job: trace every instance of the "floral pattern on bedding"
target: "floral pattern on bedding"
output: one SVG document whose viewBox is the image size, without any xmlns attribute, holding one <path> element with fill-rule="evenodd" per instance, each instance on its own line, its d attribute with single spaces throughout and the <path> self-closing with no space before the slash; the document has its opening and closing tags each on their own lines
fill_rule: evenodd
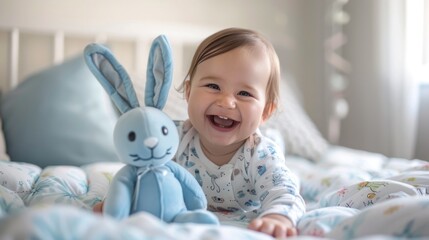
<svg viewBox="0 0 429 240">
<path fill-rule="evenodd" d="M 32 164 L 24 163 L 20 163 L 5 161 L 0 161 L 0 185 L 12 191 L 17 194 L 21 198 L 25 198 L 31 191 L 34 184 L 38 178 L 40 174 L 41 170 L 40 168 Z"/>
<path fill-rule="evenodd" d="M 102 200 L 114 175 L 123 165 L 119 163 L 97 163 L 84 166 L 80 168 L 73 166 L 52 166 L 42 169 L 32 164 L 0 161 L 0 202 L 1 210 L 5 213 L 10 213 L 25 206 L 61 204 L 76 206 L 85 209 L 90 209 L 93 205 Z"/>
<path fill-rule="evenodd" d="M 428 194 L 429 184 L 429 163 L 425 161 L 388 158 L 381 155 L 344 148 L 336 147 L 319 163 L 315 164 L 303 159 L 291 156 L 287 157 L 287 163 L 291 170 L 300 176 L 301 182 L 301 192 L 307 204 L 307 212 L 297 225 L 301 235 L 339 239 L 348 239 L 378 235 L 401 237 L 425 237 L 429 236 L 429 202 Z M 388 213 L 394 211 L 394 216 Z M 409 232 L 412 227 L 412 234 Z"/>
</svg>

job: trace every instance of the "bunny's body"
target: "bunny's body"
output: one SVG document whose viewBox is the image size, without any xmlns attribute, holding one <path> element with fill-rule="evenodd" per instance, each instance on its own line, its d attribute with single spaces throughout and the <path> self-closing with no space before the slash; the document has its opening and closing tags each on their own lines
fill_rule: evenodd
<svg viewBox="0 0 429 240">
<path fill-rule="evenodd" d="M 176 126 L 172 120 L 161 110 L 165 104 L 171 82 L 172 70 L 170 48 L 165 37 L 161 36 L 154 40 L 149 58 L 148 69 L 148 77 L 145 92 L 145 100 L 146 106 L 140 107 L 130 79 L 125 71 L 107 48 L 97 44 L 88 45 L 85 51 L 86 61 L 89 67 L 108 93 L 122 114 L 117 123 L 114 130 L 114 141 L 116 150 L 122 162 L 126 164 L 114 177 L 104 203 L 103 212 L 119 219 L 125 218 L 132 214 L 143 211 L 154 215 L 166 222 L 177 222 L 218 223 L 217 218 L 211 213 L 205 210 L 207 202 L 201 188 L 193 176 L 183 168 L 171 160 L 176 152 L 179 144 L 179 137 Z"/>
<path fill-rule="evenodd" d="M 142 193 L 134 197 L 132 205 L 136 207 L 131 209 L 131 213 L 142 211 L 148 212 L 156 216 L 160 216 L 161 219 L 167 222 L 172 222 L 178 213 L 186 212 L 187 208 L 183 201 L 173 204 L 169 201 L 169 197 L 174 196 L 174 198 L 183 199 L 183 195 L 181 185 L 175 177 L 171 170 L 172 169 L 166 168 L 156 169 L 148 171 L 145 175 L 141 177 L 139 181 L 140 185 L 140 191 Z M 144 194 L 144 189 L 141 186 L 151 186 L 151 194 Z M 135 168 L 130 170 L 136 173 Z M 130 173 L 127 168 L 126 173 Z"/>
</svg>

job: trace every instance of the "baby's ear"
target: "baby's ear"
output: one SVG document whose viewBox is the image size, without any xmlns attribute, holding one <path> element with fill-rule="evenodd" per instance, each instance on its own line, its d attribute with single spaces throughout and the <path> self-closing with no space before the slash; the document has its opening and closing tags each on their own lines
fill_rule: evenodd
<svg viewBox="0 0 429 240">
<path fill-rule="evenodd" d="M 262 116 L 262 122 L 264 122 L 269 119 L 274 112 L 277 108 L 277 104 L 276 104 L 273 102 L 269 103 L 267 103 L 264 109 Z"/>
<path fill-rule="evenodd" d="M 186 80 L 184 86 L 184 88 L 186 100 L 187 102 L 189 99 L 191 87 L 191 83 L 190 80 Z"/>
</svg>

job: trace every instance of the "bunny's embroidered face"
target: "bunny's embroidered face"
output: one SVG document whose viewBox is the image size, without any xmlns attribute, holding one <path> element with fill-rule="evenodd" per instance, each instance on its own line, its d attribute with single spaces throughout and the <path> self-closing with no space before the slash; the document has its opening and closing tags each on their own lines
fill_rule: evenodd
<svg viewBox="0 0 429 240">
<path fill-rule="evenodd" d="M 178 146 L 179 138 L 175 124 L 169 118 L 166 114 L 156 108 L 148 107 L 136 108 L 122 115 L 115 126 L 114 135 L 114 141 L 117 152 L 122 162 L 139 167 L 146 166 L 157 166 L 165 163 L 173 158 Z"/>
</svg>

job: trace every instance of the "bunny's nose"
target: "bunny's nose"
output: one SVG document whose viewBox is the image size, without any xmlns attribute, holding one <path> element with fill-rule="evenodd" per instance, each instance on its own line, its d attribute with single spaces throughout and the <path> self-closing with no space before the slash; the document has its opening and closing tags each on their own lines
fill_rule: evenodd
<svg viewBox="0 0 429 240">
<path fill-rule="evenodd" d="M 158 139 L 155 137 L 148 137 L 150 138 L 146 138 L 144 141 L 144 145 L 149 148 L 152 149 L 156 147 L 158 143 Z"/>
</svg>

